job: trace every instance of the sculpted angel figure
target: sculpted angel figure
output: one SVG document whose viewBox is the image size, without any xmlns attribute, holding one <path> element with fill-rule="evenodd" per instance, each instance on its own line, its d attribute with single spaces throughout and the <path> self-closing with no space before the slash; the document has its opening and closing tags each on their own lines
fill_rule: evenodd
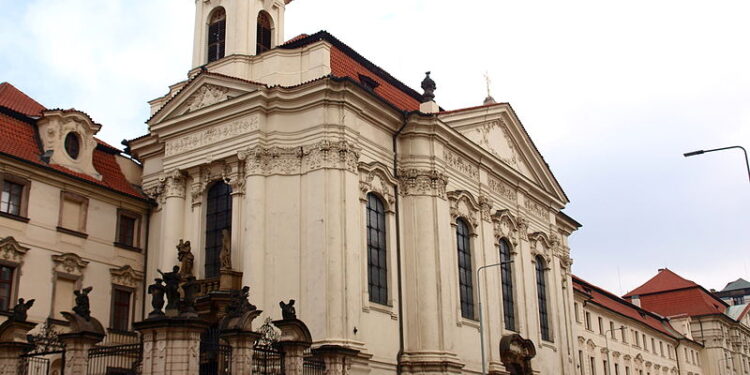
<svg viewBox="0 0 750 375">
<path fill-rule="evenodd" d="M 181 270 L 180 274 L 184 279 L 192 275 L 194 260 L 194 256 L 191 251 L 191 246 L 190 241 L 183 241 L 181 238 L 177 246 L 178 254 L 178 259 L 180 262 L 180 266 Z"/>
<path fill-rule="evenodd" d="M 221 269 L 230 270 L 232 269 L 231 252 L 231 235 L 228 229 L 222 229 L 222 245 L 220 255 Z"/>
<path fill-rule="evenodd" d="M 78 315 L 89 321 L 91 317 L 90 312 L 90 306 L 88 294 L 92 291 L 93 287 L 90 286 L 81 290 L 74 290 L 75 298 L 75 305 L 72 310 Z"/>
<path fill-rule="evenodd" d="M 12 312 L 13 312 L 12 319 L 17 322 L 23 322 L 27 320 L 27 311 L 31 308 L 35 301 L 35 298 L 25 302 L 23 298 L 19 298 L 18 303 L 15 307 L 14 305 Z"/>
</svg>

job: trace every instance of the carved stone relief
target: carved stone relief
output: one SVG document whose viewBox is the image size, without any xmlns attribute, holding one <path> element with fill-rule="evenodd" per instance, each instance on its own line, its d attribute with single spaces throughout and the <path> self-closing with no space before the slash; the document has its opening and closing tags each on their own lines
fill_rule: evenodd
<svg viewBox="0 0 750 375">
<path fill-rule="evenodd" d="M 511 251 L 516 254 L 515 248 L 518 244 L 519 236 L 519 231 L 516 218 L 509 210 L 505 209 L 503 210 L 499 210 L 494 214 L 492 216 L 494 234 L 495 238 L 508 238 L 513 246 Z"/>
<path fill-rule="evenodd" d="M 238 153 L 238 157 L 245 161 L 245 175 L 292 175 L 301 174 L 320 169 L 337 169 L 346 170 L 356 173 L 360 154 L 358 148 L 346 140 L 324 140 L 314 144 L 294 147 L 255 147 Z"/>
<path fill-rule="evenodd" d="M 160 182 L 164 184 L 164 192 L 165 198 L 175 197 L 180 198 L 185 198 L 185 177 L 183 173 L 179 170 L 175 170 L 164 177 L 160 178 Z"/>
<path fill-rule="evenodd" d="M 497 179 L 490 177 L 489 180 L 489 186 L 491 191 L 512 202 L 517 202 L 517 194 L 514 188 L 507 184 Z"/>
<path fill-rule="evenodd" d="M 530 242 L 531 252 L 533 256 L 539 255 L 543 257 L 549 268 L 552 259 L 551 255 L 552 251 L 552 243 L 550 240 L 548 235 L 542 232 L 535 232 L 528 235 L 528 239 Z"/>
<path fill-rule="evenodd" d="M 455 223 L 458 218 L 464 218 L 470 223 L 472 227 L 476 228 L 479 223 L 477 216 L 480 210 L 479 204 L 469 192 L 461 190 L 457 191 L 453 191 L 446 193 L 450 204 L 451 223 Z"/>
<path fill-rule="evenodd" d="M 496 157 L 508 165 L 515 167 L 518 165 L 518 157 L 514 142 L 510 137 L 508 128 L 506 123 L 500 119 L 495 119 L 484 123 L 474 131 L 474 134 L 469 134 L 470 139 L 474 140 L 482 147 L 491 153 Z"/>
<path fill-rule="evenodd" d="M 19 264 L 23 263 L 23 259 L 26 253 L 30 248 L 23 246 L 15 240 L 12 236 L 8 236 L 0 241 L 0 258 L 7 261 Z"/>
<path fill-rule="evenodd" d="M 76 276 L 82 276 L 83 270 L 87 266 L 89 262 L 84 260 L 76 254 L 72 253 L 66 253 L 59 255 L 52 255 L 52 259 L 54 263 L 53 270 L 57 272 L 68 274 Z"/>
<path fill-rule="evenodd" d="M 186 100 L 189 109 L 185 112 L 191 112 L 214 104 L 228 99 L 228 88 L 207 84 L 202 86 L 192 95 Z"/>
<path fill-rule="evenodd" d="M 246 134 L 259 129 L 260 118 L 258 114 L 246 118 L 240 119 L 224 124 L 218 125 L 166 141 L 165 148 L 165 155 L 167 157 L 191 151 L 207 145 L 212 145 L 224 140 L 236 137 L 243 134 Z"/>
<path fill-rule="evenodd" d="M 479 180 L 479 167 L 473 164 L 466 159 L 452 151 L 448 149 L 444 149 L 444 158 L 448 166 L 466 175 L 474 180 Z"/>
<path fill-rule="evenodd" d="M 143 276 L 142 272 L 134 270 L 130 265 L 126 265 L 119 268 L 111 268 L 110 271 L 111 279 L 113 284 L 119 285 L 135 289 L 138 286 L 139 282 L 143 280 Z"/>
<path fill-rule="evenodd" d="M 488 197 L 484 195 L 480 195 L 478 199 L 479 207 L 480 207 L 481 219 L 487 222 L 491 222 L 492 218 L 491 217 L 491 212 L 493 205 L 492 200 Z"/>
<path fill-rule="evenodd" d="M 368 165 L 360 163 L 359 169 L 360 173 L 360 180 L 359 184 L 360 190 L 360 199 L 365 202 L 367 201 L 367 194 L 371 192 L 376 193 L 384 199 L 386 204 L 386 210 L 390 212 L 394 212 L 395 196 L 395 191 L 394 186 L 396 182 L 384 168 L 373 165 Z"/>
<path fill-rule="evenodd" d="M 426 169 L 411 168 L 407 169 L 399 169 L 400 194 L 404 196 L 433 196 L 445 199 L 448 180 L 446 175 L 433 169 Z"/>
<path fill-rule="evenodd" d="M 529 213 L 545 221 L 549 221 L 549 215 L 547 209 L 543 205 L 527 195 L 524 198 L 524 206 Z"/>
</svg>

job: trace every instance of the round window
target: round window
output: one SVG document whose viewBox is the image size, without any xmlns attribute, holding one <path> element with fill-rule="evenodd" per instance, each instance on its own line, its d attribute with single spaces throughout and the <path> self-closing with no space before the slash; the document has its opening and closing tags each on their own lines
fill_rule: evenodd
<svg viewBox="0 0 750 375">
<path fill-rule="evenodd" d="M 64 146 L 66 151 L 71 158 L 76 159 L 78 158 L 80 149 L 80 141 L 79 137 L 76 133 L 71 132 L 66 135 Z"/>
</svg>

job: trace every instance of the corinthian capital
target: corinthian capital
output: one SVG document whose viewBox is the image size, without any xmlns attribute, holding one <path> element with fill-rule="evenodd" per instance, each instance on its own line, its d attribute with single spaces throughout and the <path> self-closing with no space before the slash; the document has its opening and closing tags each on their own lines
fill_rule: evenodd
<svg viewBox="0 0 750 375">
<path fill-rule="evenodd" d="M 166 176 L 161 179 L 164 183 L 164 194 L 166 198 L 174 197 L 181 198 L 185 199 L 186 187 L 185 189 L 186 180 L 184 174 L 178 170 L 174 170 Z"/>
</svg>

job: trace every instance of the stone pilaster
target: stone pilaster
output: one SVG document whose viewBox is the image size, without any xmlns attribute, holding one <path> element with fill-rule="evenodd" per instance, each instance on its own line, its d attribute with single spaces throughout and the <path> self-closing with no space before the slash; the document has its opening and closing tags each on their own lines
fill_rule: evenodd
<svg viewBox="0 0 750 375">
<path fill-rule="evenodd" d="M 200 368 L 200 346 L 201 334 L 210 326 L 206 322 L 196 319 L 172 318 L 161 318 L 159 319 L 150 319 L 134 324 L 136 330 L 141 331 L 143 343 L 142 375 L 198 375 Z"/>
<path fill-rule="evenodd" d="M 180 171 L 175 171 L 162 180 L 164 187 L 164 207 L 162 217 L 162 240 L 159 259 L 158 268 L 164 270 L 170 270 L 176 263 L 176 254 L 174 248 L 183 236 L 184 224 L 186 188 L 184 175 Z"/>
<path fill-rule="evenodd" d="M 65 373 L 72 374 L 86 374 L 88 370 L 88 363 L 89 357 L 88 355 L 89 349 L 99 342 L 104 338 L 104 334 L 84 331 L 64 334 L 59 335 L 59 339 L 65 346 Z"/>
</svg>

